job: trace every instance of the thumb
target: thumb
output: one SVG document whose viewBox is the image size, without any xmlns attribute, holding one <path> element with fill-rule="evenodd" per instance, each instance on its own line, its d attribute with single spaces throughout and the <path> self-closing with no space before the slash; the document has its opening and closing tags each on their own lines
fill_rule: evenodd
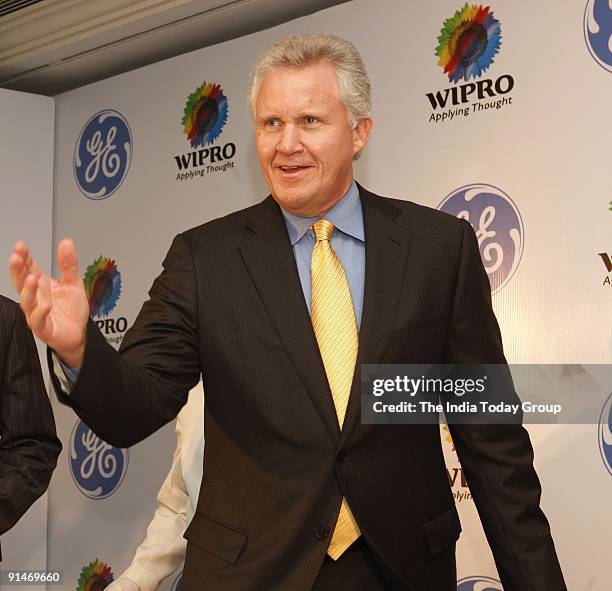
<svg viewBox="0 0 612 591">
<path fill-rule="evenodd" d="M 60 281 L 63 283 L 73 284 L 78 282 L 81 280 L 78 266 L 78 262 L 74 243 L 69 239 L 62 239 L 58 245 L 57 260 L 60 273 Z"/>
</svg>

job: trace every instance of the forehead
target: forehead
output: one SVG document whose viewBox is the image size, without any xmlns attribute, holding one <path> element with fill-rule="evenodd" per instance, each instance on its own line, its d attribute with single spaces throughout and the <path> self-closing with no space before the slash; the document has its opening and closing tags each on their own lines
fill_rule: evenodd
<svg viewBox="0 0 612 591">
<path fill-rule="evenodd" d="M 256 100 L 256 112 L 280 109 L 294 111 L 309 107 L 330 108 L 344 107 L 341 99 L 335 71 L 330 62 L 323 61 L 300 67 L 286 66 L 269 71 L 262 80 Z"/>
</svg>

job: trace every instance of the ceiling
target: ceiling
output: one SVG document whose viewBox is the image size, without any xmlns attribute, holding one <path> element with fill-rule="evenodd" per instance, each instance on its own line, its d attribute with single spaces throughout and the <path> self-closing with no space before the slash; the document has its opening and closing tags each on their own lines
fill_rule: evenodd
<svg viewBox="0 0 612 591">
<path fill-rule="evenodd" d="M 273 26 L 348 0 L 0 0 L 0 87 L 52 96 L 71 89 L 174 56 Z"/>
</svg>

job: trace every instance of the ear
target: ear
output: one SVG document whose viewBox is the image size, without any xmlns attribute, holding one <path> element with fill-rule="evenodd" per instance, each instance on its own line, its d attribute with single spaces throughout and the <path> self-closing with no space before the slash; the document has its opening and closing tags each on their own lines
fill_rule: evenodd
<svg viewBox="0 0 612 591">
<path fill-rule="evenodd" d="M 370 118 L 364 118 L 359 121 L 353 131 L 353 154 L 354 156 L 359 154 L 368 142 L 373 124 L 373 120 Z"/>
</svg>

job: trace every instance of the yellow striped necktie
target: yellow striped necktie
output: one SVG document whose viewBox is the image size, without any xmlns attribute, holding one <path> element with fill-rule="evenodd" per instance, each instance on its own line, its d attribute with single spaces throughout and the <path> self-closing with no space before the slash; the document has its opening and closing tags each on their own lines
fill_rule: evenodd
<svg viewBox="0 0 612 591">
<path fill-rule="evenodd" d="M 357 356 L 358 344 L 358 335 L 354 309 L 347 280 L 343 266 L 331 246 L 330 240 L 335 228 L 328 220 L 319 220 L 313 224 L 316 242 L 312 255 L 311 267 L 312 273 L 312 299 L 311 312 L 312 322 L 331 392 L 340 428 L 342 429 L 349 398 Z M 337 560 L 343 553 L 361 534 L 358 526 L 345 498 L 343 497 L 338 518 L 327 553 L 332 559 Z"/>
</svg>

